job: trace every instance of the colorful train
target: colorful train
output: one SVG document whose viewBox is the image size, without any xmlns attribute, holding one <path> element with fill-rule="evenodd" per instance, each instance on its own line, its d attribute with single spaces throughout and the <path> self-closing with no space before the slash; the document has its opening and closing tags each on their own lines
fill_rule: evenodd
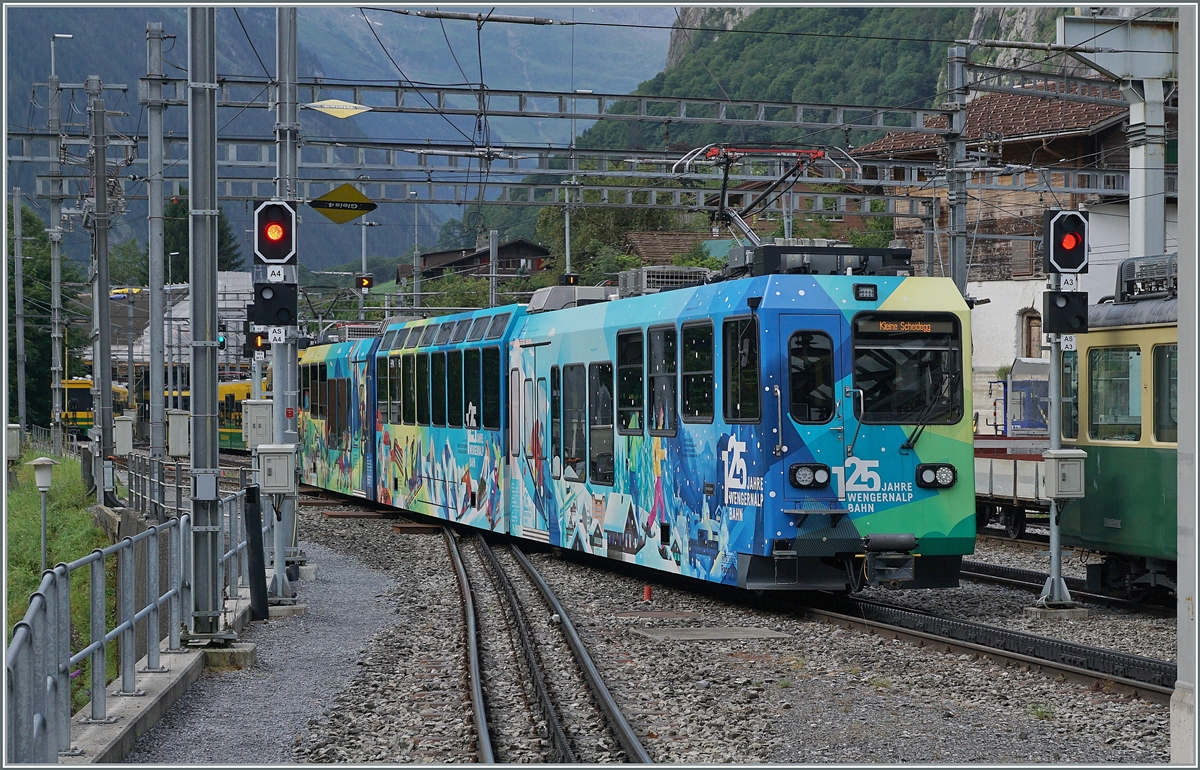
<svg viewBox="0 0 1200 770">
<path fill-rule="evenodd" d="M 839 268 L 836 274 L 759 275 L 620 299 L 596 296 L 593 287 L 556 286 L 541 290 L 529 303 L 423 320 L 389 323 L 377 338 L 310 347 L 301 353 L 300 468 L 303 482 L 452 522 L 718 583 L 750 589 L 856 590 L 867 584 L 906 587 L 956 587 L 962 555 L 973 553 L 975 533 L 970 378 L 970 310 L 949 280 L 891 275 L 851 275 Z"/>
<path fill-rule="evenodd" d="M 1076 350 L 1063 353 L 1063 445 L 1086 450 L 1085 478 L 1086 497 L 1068 503 L 1061 518 L 1063 544 L 1104 553 L 1104 561 L 1088 566 L 1088 588 L 1139 596 L 1155 590 L 1174 590 L 1176 573 L 1177 493 L 1178 343 L 1177 256 L 1126 259 L 1119 268 L 1115 296 L 1089 308 L 1089 333 L 1076 336 Z"/>
</svg>

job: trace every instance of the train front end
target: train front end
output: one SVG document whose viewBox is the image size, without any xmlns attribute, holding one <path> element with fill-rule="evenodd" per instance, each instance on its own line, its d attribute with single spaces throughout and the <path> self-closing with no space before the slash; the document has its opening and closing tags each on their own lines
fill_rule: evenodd
<svg viewBox="0 0 1200 770">
<path fill-rule="evenodd" d="M 744 298 L 758 327 L 763 380 L 759 388 L 763 417 L 759 432 L 733 423 L 720 449 L 723 503 L 756 525 L 750 550 L 739 549 L 737 583 L 745 588 L 855 590 L 872 584 L 898 588 L 956 587 L 962 556 L 975 550 L 973 442 L 970 418 L 970 321 L 968 308 L 950 280 L 912 277 L 785 275 L 752 282 Z"/>
</svg>

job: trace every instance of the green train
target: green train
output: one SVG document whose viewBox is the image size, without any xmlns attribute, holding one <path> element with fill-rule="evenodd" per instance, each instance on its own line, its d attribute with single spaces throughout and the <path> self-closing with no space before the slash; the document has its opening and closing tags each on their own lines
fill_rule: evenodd
<svg viewBox="0 0 1200 770">
<path fill-rule="evenodd" d="M 1103 562 L 1088 565 L 1087 588 L 1141 598 L 1157 591 L 1174 592 L 1176 576 L 1178 360 L 1177 255 L 1124 259 L 1118 271 L 1116 294 L 1089 308 L 1089 333 L 1076 336 L 1076 351 L 1063 352 L 1063 445 L 1087 451 L 1085 471 L 1086 497 L 1068 503 L 1061 516 L 1062 545 L 1103 553 Z"/>
</svg>

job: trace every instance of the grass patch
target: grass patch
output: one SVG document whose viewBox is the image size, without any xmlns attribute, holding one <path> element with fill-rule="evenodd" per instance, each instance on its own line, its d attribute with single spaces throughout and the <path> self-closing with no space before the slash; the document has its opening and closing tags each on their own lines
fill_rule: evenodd
<svg viewBox="0 0 1200 770">
<path fill-rule="evenodd" d="M 11 642 L 13 626 L 24 618 L 31 596 L 41 583 L 41 495 L 34 482 L 33 469 L 23 464 L 40 455 L 31 451 L 22 456 L 18 470 L 18 486 L 9 489 L 6 501 L 7 564 L 6 568 L 8 612 L 7 617 L 6 640 Z M 47 509 L 47 567 L 76 560 L 99 548 L 109 545 L 103 532 L 96 526 L 87 508 L 95 502 L 82 483 L 79 460 L 65 456 L 53 470 L 53 484 L 49 493 Z M 90 638 L 90 569 L 84 568 L 71 574 L 71 649 L 73 653 L 88 645 Z M 90 666 L 85 663 L 83 673 L 72 680 L 72 712 L 90 700 Z M 107 628 L 115 626 L 115 559 L 110 559 L 106 566 Z M 107 645 L 107 681 L 114 679 L 117 671 L 116 643 Z"/>
<path fill-rule="evenodd" d="M 1052 709 L 1044 704 L 1035 703 L 1030 705 L 1030 714 L 1037 719 L 1042 720 L 1049 720 L 1054 717 L 1054 713 Z"/>
<path fill-rule="evenodd" d="M 785 678 L 780 681 L 777 685 L 782 689 L 786 689 L 791 687 L 792 683 L 790 679 Z"/>
<path fill-rule="evenodd" d="M 879 689 L 887 689 L 891 687 L 892 683 L 888 678 L 881 677 L 872 678 L 871 685 Z"/>
</svg>

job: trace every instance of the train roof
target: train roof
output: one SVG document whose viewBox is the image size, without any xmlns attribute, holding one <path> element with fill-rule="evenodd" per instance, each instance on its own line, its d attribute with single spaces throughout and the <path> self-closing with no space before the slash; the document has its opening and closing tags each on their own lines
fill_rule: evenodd
<svg viewBox="0 0 1200 770">
<path fill-rule="evenodd" d="M 1178 323 L 1178 300 L 1174 297 L 1149 299 L 1130 302 L 1097 304 L 1089 307 L 1088 318 L 1089 329 Z"/>
</svg>

